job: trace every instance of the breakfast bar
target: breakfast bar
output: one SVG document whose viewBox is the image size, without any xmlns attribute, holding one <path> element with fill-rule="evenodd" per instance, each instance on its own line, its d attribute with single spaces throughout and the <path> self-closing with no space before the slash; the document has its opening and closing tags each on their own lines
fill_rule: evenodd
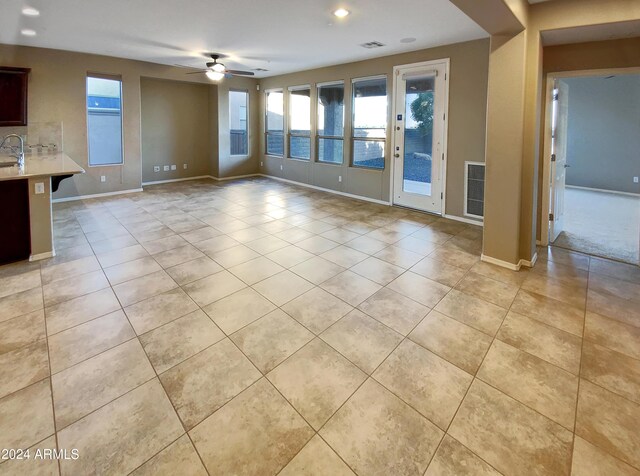
<svg viewBox="0 0 640 476">
<path fill-rule="evenodd" d="M 0 265 L 25 259 L 32 261 L 51 257 L 55 255 L 52 224 L 51 195 L 57 188 L 60 181 L 73 175 L 84 173 L 84 169 L 64 153 L 58 152 L 45 155 L 24 155 L 24 165 L 19 166 L 15 158 L 8 156 L 0 156 L 0 202 L 4 204 L 0 209 L 0 220 L 2 224 L 0 254 Z"/>
</svg>

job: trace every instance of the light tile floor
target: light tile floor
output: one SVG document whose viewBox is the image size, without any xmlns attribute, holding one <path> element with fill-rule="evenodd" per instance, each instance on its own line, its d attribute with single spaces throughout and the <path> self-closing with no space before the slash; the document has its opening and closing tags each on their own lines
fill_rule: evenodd
<svg viewBox="0 0 640 476">
<path fill-rule="evenodd" d="M 144 193 L 56 205 L 53 218 L 58 256 L 43 263 L 20 263 L 0 268 L 0 448 L 31 449 L 31 459 L 0 462 L 1 474 L 332 474 L 486 474 L 527 475 L 640 474 L 640 269 L 559 249 L 540 250 L 536 268 L 515 273 L 479 261 L 482 229 L 409 211 L 366 203 L 262 179 L 219 183 L 204 181 L 149 187 Z M 78 450 L 79 459 L 34 460 L 36 449 Z"/>
</svg>

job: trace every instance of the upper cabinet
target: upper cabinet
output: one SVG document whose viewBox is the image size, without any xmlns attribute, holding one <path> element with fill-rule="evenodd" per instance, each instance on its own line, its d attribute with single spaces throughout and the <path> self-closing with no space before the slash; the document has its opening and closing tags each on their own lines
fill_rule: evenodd
<svg viewBox="0 0 640 476">
<path fill-rule="evenodd" d="M 0 66 L 0 127 L 5 126 L 27 126 L 27 112 L 28 80 L 29 68 L 24 68 L 6 67 Z"/>
</svg>

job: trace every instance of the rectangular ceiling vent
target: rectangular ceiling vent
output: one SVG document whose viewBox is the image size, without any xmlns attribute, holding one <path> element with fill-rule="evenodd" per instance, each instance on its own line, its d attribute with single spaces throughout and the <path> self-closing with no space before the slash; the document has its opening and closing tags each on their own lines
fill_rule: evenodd
<svg viewBox="0 0 640 476">
<path fill-rule="evenodd" d="M 475 162 L 465 161 L 465 188 L 464 215 L 466 216 L 483 219 L 484 214 L 484 197 L 485 175 L 485 164 L 480 162 Z"/>
<path fill-rule="evenodd" d="M 264 72 L 268 71 L 267 69 L 261 68 L 254 68 L 253 71 Z"/>
<path fill-rule="evenodd" d="M 364 43 L 359 46 L 361 46 L 368 49 L 377 48 L 385 46 L 385 45 L 377 41 L 372 41 L 370 42 Z"/>
</svg>

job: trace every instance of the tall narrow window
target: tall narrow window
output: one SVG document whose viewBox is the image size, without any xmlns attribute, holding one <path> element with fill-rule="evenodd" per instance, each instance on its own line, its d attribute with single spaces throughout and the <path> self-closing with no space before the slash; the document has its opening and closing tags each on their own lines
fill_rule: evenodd
<svg viewBox="0 0 640 476">
<path fill-rule="evenodd" d="M 232 91 L 229 92 L 229 101 L 230 155 L 235 155 L 244 156 L 248 155 L 248 92 L 244 91 Z"/>
<path fill-rule="evenodd" d="M 299 159 L 310 159 L 310 148 L 311 142 L 310 138 L 311 122 L 310 86 L 290 88 L 289 93 L 289 108 L 290 112 L 289 129 L 289 157 Z"/>
<path fill-rule="evenodd" d="M 384 169 L 385 163 L 385 145 L 387 122 L 387 104 L 386 77 L 378 77 L 354 80 L 352 88 L 353 93 L 352 102 L 353 117 L 352 138 L 353 142 L 352 153 L 352 166 Z"/>
<path fill-rule="evenodd" d="M 318 85 L 317 89 L 318 95 L 318 153 L 317 155 L 318 161 L 337 164 L 343 164 L 344 109 L 344 84 L 341 82 Z"/>
<path fill-rule="evenodd" d="M 123 163 L 122 110 L 122 85 L 120 77 L 98 76 L 88 75 L 87 80 L 87 114 L 89 166 L 116 165 Z"/>
<path fill-rule="evenodd" d="M 265 125 L 266 139 L 266 153 L 269 155 L 280 156 L 284 156 L 284 121 L 283 90 L 276 90 L 274 91 L 267 91 L 266 96 L 266 121 Z"/>
</svg>

